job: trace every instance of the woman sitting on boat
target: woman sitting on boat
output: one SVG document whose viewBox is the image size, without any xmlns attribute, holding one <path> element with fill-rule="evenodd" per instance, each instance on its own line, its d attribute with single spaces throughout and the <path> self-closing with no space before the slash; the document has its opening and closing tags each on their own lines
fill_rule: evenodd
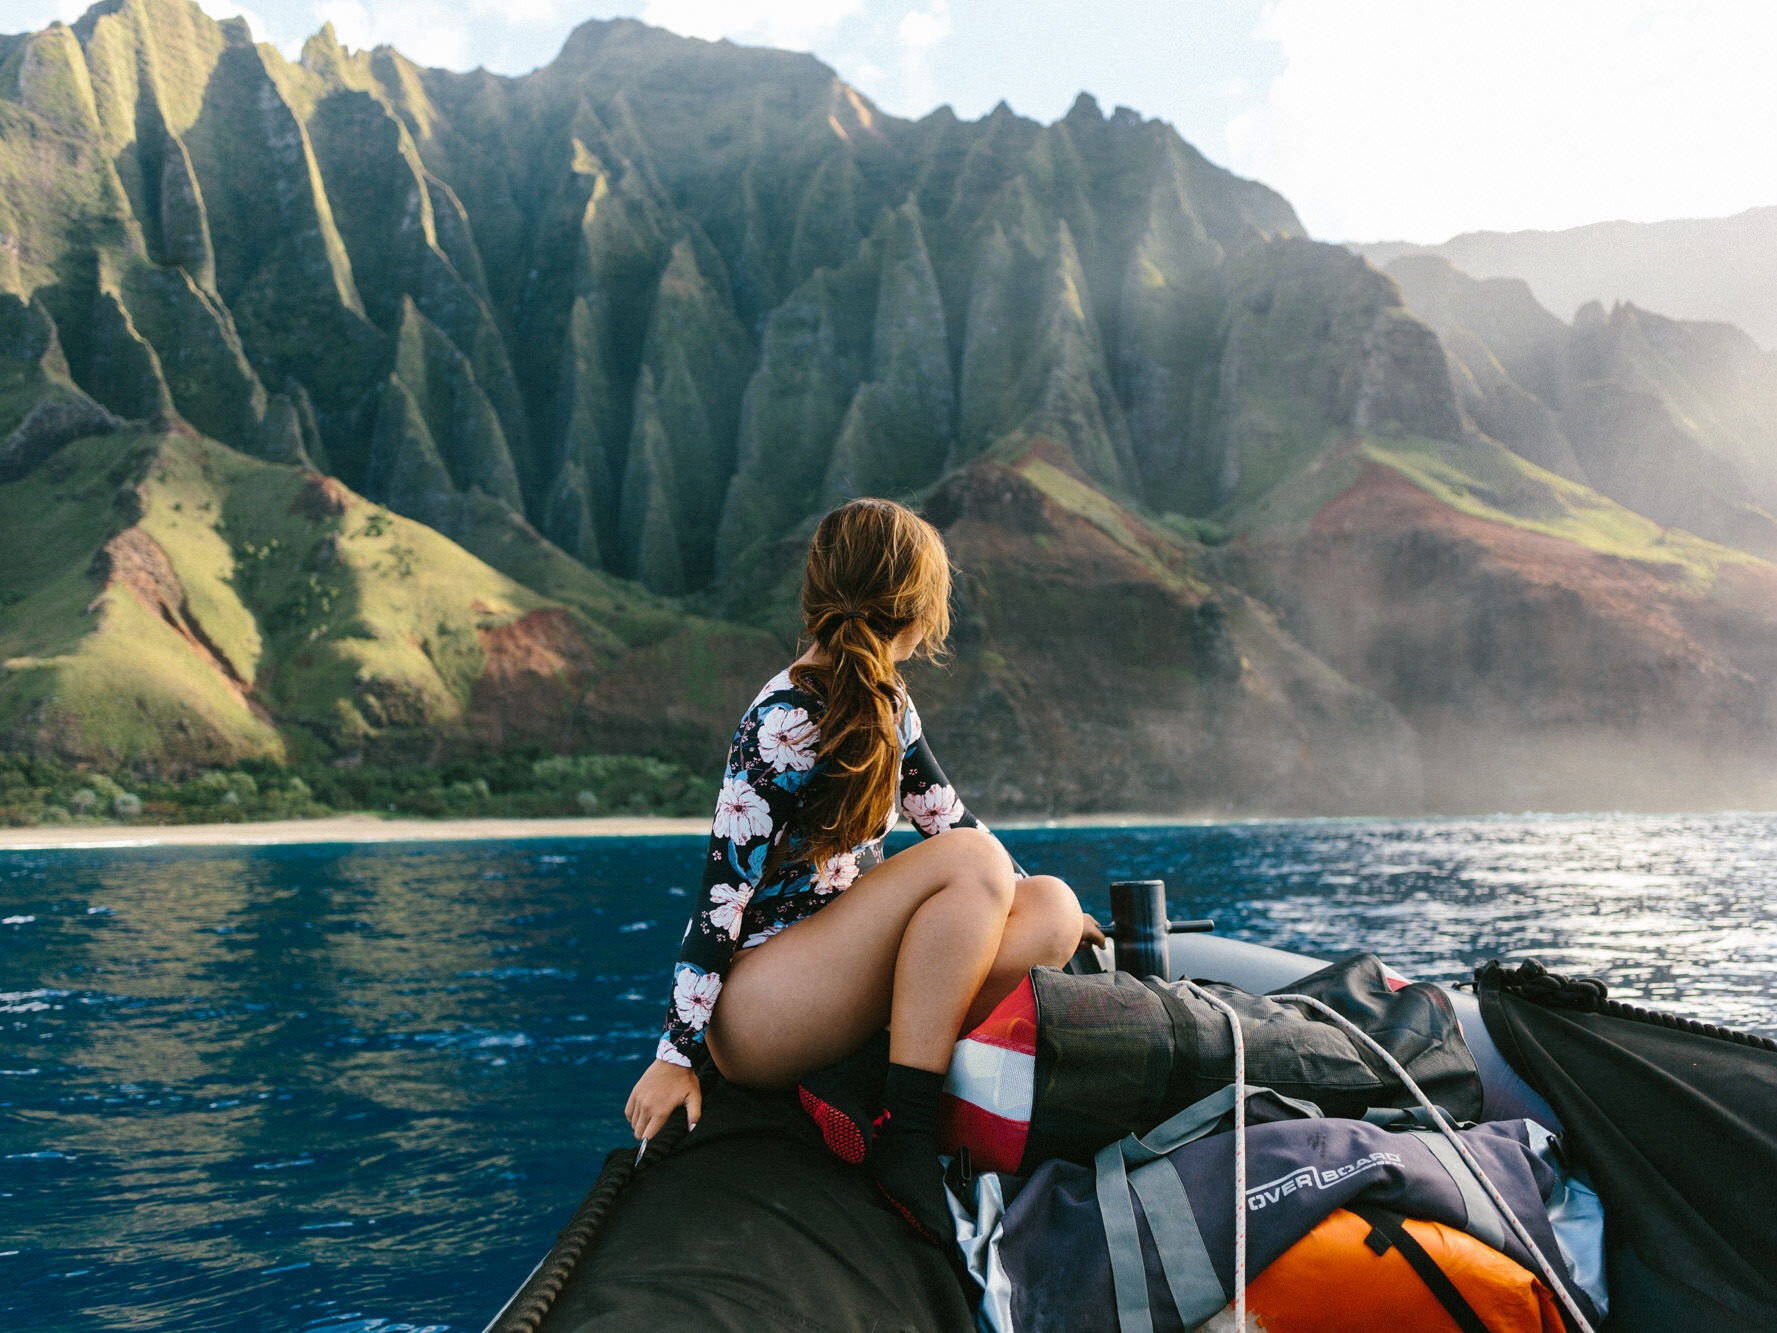
<svg viewBox="0 0 1777 1333">
<path fill-rule="evenodd" d="M 935 1139 L 939 1094 L 958 1034 L 978 1024 L 1034 965 L 1064 965 L 1083 938 L 1103 939 L 1065 882 L 1050 876 L 1023 876 L 1001 844 L 965 809 L 935 761 L 897 666 L 917 653 L 936 659 L 949 633 L 950 564 L 939 533 L 912 511 L 886 500 L 861 498 L 827 514 L 811 542 L 800 601 L 808 649 L 761 690 L 735 732 L 702 876 L 702 891 L 674 970 L 672 1001 L 656 1057 L 630 1094 L 625 1113 L 639 1139 L 653 1136 L 680 1105 L 694 1126 L 702 1109 L 696 1070 L 707 1057 L 730 1082 L 759 1089 L 800 1085 L 800 1097 L 835 1152 L 856 1163 L 868 1158 L 881 1191 L 907 1221 L 930 1239 L 953 1235 Z M 881 843 L 902 814 L 913 821 L 923 841 L 884 860 Z M 887 1080 L 871 1078 L 862 1049 L 887 1027 Z"/>
</svg>

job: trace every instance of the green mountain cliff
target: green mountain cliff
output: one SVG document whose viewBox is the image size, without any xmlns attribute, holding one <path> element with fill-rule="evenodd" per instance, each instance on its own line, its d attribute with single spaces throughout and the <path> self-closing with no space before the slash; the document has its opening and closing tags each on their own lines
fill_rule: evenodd
<svg viewBox="0 0 1777 1333">
<path fill-rule="evenodd" d="M 0 726 L 6 747 L 83 763 L 194 770 L 244 759 L 408 763 L 524 746 L 718 761 L 732 716 L 790 648 L 798 551 L 821 511 L 862 492 L 914 500 L 944 528 L 961 568 L 956 666 L 917 683 L 959 782 L 997 811 L 1371 810 L 1718 800 L 1720 782 L 1661 793 L 1623 778 L 1627 753 L 1668 774 L 1695 752 L 1756 780 L 1777 719 L 1776 607 L 1759 596 L 1777 548 L 1771 376 L 1750 342 L 1626 307 L 1565 326 L 1513 289 L 1403 259 L 1391 277 L 1343 248 L 1312 243 L 1281 196 L 1212 165 L 1165 125 L 1082 98 L 1062 121 L 887 117 L 812 57 L 682 39 L 631 21 L 585 23 L 550 65 L 519 78 L 419 68 L 391 49 L 348 51 L 324 28 L 295 63 L 183 0 L 103 0 L 79 22 L 0 40 Z M 1599 764 L 1551 757 L 1598 738 Z"/>
<path fill-rule="evenodd" d="M 1399 258 L 1389 268 L 1414 312 L 1433 326 L 1446 350 L 1463 405 L 1477 426 L 1531 461 L 1582 483 L 1660 522 L 1771 557 L 1777 556 L 1777 355 L 1764 351 L 1733 326 L 1675 321 L 1623 303 L 1607 313 L 1596 303 L 1582 307 L 1569 327 L 1538 305 L 1524 283 L 1511 279 L 1474 280 L 1435 256 Z"/>
</svg>

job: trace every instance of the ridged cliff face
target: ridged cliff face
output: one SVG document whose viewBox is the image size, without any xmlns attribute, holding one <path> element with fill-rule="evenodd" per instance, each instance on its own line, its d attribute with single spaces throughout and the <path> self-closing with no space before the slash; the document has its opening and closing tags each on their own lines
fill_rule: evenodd
<svg viewBox="0 0 1777 1333">
<path fill-rule="evenodd" d="M 1571 327 L 1540 306 L 1522 281 L 1500 278 L 1477 282 L 1433 255 L 1396 259 L 1389 267 L 1415 314 L 1430 322 L 1447 350 L 1460 397 L 1477 426 L 1530 461 L 1578 481 L 1651 518 L 1770 558 L 1777 555 L 1777 356 L 1761 349 L 1745 333 L 1727 324 L 1677 321 L 1622 303 L 1608 313 L 1596 302 L 1580 308 Z"/>
<path fill-rule="evenodd" d="M 1220 326 L 1234 259 L 1301 227 L 1276 194 L 1214 168 L 1165 126 L 1082 104 L 1046 129 L 1002 111 L 971 125 L 941 112 L 916 125 L 883 116 L 812 58 L 685 41 L 629 21 L 582 26 L 552 65 L 520 79 L 420 70 L 391 51 L 348 53 L 324 29 L 295 66 L 180 0 L 124 0 L 17 42 L 0 74 L 10 88 L 8 289 L 31 294 L 58 331 L 77 383 L 121 417 L 181 417 L 201 432 L 269 460 L 309 460 L 411 517 L 467 537 L 494 501 L 522 515 L 571 555 L 669 594 L 701 589 L 756 547 L 845 493 L 918 491 L 1015 430 L 1059 439 L 1098 484 L 1175 509 L 1214 484 L 1229 370 Z"/>
<path fill-rule="evenodd" d="M 1062 121 L 887 117 L 811 57 L 690 41 L 628 21 L 583 24 L 553 63 L 521 78 L 420 69 L 391 49 L 350 53 L 324 28 L 294 64 L 182 0 L 105 0 L 73 26 L 0 39 L 0 505 L 19 572 L 0 578 L 0 726 L 12 742 L 117 762 L 197 763 L 305 747 L 421 754 L 423 736 L 713 755 L 752 678 L 790 647 L 796 558 L 817 514 L 857 493 L 917 501 L 945 529 L 962 570 L 955 669 L 920 685 L 959 778 L 1001 810 L 1182 809 L 1367 810 L 1515 802 L 1509 764 L 1463 785 L 1427 768 L 1461 739 L 1469 701 L 1486 737 L 1538 732 L 1604 658 L 1673 655 L 1671 635 L 1619 616 L 1614 639 L 1582 628 L 1638 589 L 1665 588 L 1743 687 L 1688 693 L 1682 672 L 1632 708 L 1606 687 L 1560 719 L 1654 751 L 1686 743 L 1695 716 L 1762 745 L 1777 671 L 1756 665 L 1771 617 L 1725 569 L 1768 568 L 1749 555 L 1659 531 L 1631 509 L 1763 554 L 1768 514 L 1734 508 L 1737 485 L 1766 486 L 1771 404 L 1760 367 L 1729 337 L 1632 311 L 1567 329 L 1506 292 L 1416 270 L 1391 278 L 1343 249 L 1309 242 L 1285 200 L 1208 162 L 1165 125 L 1082 99 Z M 184 722 L 171 733 L 92 703 L 143 634 L 164 663 L 140 689 L 137 715 Z M 1469 615 L 1436 691 L 1400 647 L 1462 608 Z M 1502 607 L 1536 669 L 1503 677 L 1473 635 Z M 1531 539 L 1612 563 L 1617 583 L 1519 557 Z M 283 515 L 319 484 L 338 511 L 317 529 L 253 512 L 260 496 Z M 427 539 L 395 539 L 381 504 Z M 122 567 L 171 571 L 120 585 Z"/>
</svg>

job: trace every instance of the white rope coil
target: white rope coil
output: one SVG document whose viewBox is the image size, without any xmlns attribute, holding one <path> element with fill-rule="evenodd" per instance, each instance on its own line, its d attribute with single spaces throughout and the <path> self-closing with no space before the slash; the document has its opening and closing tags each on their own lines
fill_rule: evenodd
<svg viewBox="0 0 1777 1333">
<path fill-rule="evenodd" d="M 1276 1002 L 1303 1004 L 1327 1016 L 1377 1054 L 1429 1114 L 1443 1137 L 1451 1144 L 1535 1261 L 1550 1288 L 1572 1316 L 1580 1333 L 1596 1333 L 1575 1300 L 1531 1235 L 1440 1109 L 1432 1103 L 1416 1082 L 1390 1052 L 1350 1020 L 1319 999 L 1301 994 L 1272 994 L 1266 997 Z M 1236 1046 L 1237 1069 L 1241 1057 Z M 1233 1012 L 1216 1001 L 1226 1012 Z"/>
</svg>

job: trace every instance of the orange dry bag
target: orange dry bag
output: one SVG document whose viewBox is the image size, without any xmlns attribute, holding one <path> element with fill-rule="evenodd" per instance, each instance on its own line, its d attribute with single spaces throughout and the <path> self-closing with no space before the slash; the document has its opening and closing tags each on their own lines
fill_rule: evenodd
<svg viewBox="0 0 1777 1333">
<path fill-rule="evenodd" d="M 1555 1297 L 1539 1278 L 1505 1255 L 1460 1230 L 1432 1221 L 1413 1219 L 1360 1205 L 1363 1216 L 1347 1208 L 1336 1209 L 1261 1273 L 1247 1288 L 1248 1333 L 1372 1333 L 1380 1328 L 1421 1333 L 1561 1333 L 1565 1326 Z M 1199 1333 L 1231 1333 L 1234 1325 L 1231 1305 L 1200 1326 Z"/>
</svg>

